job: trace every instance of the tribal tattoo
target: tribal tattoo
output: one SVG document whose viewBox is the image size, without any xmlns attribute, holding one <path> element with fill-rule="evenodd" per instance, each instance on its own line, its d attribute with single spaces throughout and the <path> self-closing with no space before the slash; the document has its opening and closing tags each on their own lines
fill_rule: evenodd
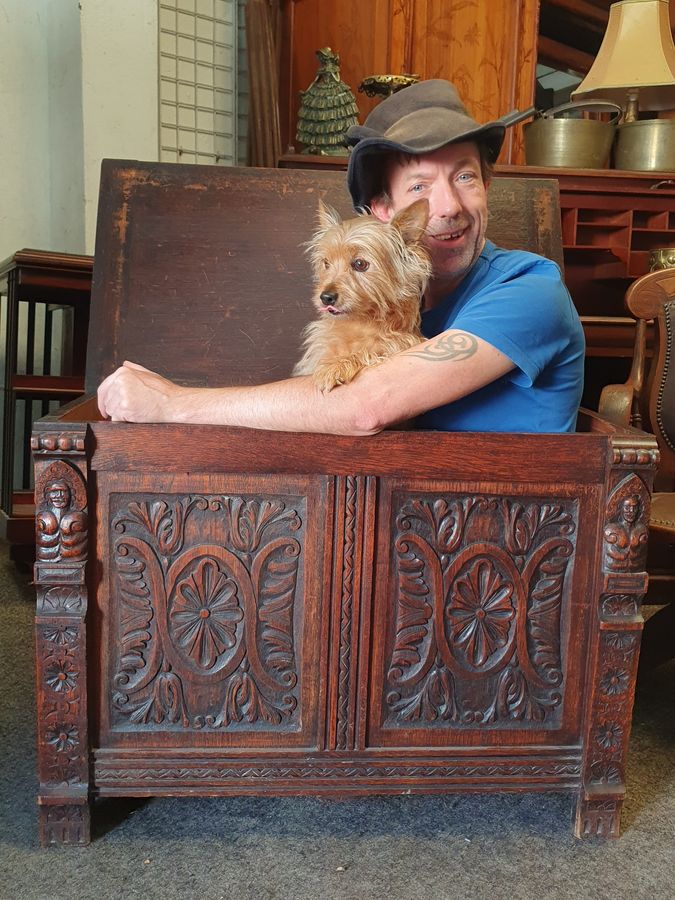
<svg viewBox="0 0 675 900">
<path fill-rule="evenodd" d="M 406 351 L 405 355 L 414 356 L 432 361 L 461 360 L 467 359 L 475 354 L 478 348 L 478 343 L 475 337 L 467 333 L 455 331 L 442 334 L 437 340 L 427 343 L 422 349 L 414 349 Z"/>
</svg>

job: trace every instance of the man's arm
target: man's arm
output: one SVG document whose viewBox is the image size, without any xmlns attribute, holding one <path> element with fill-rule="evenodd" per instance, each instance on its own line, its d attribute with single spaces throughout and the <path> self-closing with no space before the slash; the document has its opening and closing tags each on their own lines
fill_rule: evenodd
<svg viewBox="0 0 675 900">
<path fill-rule="evenodd" d="M 319 392 L 310 377 L 299 377 L 252 387 L 194 388 L 179 386 L 140 366 L 127 362 L 105 380 L 98 390 L 99 408 L 103 416 L 116 421 L 230 425 L 273 430 L 368 435 L 469 394 L 507 373 L 514 367 L 510 359 L 486 342 L 466 332 L 449 330 L 377 365 L 362 370 L 354 381 L 325 393 Z"/>
</svg>

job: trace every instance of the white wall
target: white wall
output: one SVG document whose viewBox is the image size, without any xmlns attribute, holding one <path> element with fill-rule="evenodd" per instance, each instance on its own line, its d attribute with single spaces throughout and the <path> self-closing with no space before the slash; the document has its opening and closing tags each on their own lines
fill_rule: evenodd
<svg viewBox="0 0 675 900">
<path fill-rule="evenodd" d="M 84 167 L 86 253 L 93 253 L 101 159 L 108 158 L 158 160 L 158 0 L 81 0 L 82 77 L 82 111 L 84 127 L 83 161 Z"/>
<path fill-rule="evenodd" d="M 0 104 L 3 126 L 0 172 L 0 260 L 23 247 L 70 252 L 93 253 L 101 158 L 158 159 L 157 0 L 0 0 Z"/>
<path fill-rule="evenodd" d="M 46 86 L 49 106 L 50 202 L 50 249 L 79 253 L 85 249 L 84 213 L 82 83 L 80 12 L 77 0 L 45 0 L 48 7 L 48 82 Z"/>
<path fill-rule="evenodd" d="M 49 140 L 47 84 L 47 9 L 43 0 L 0 0 L 0 107 L 2 118 L 2 139 L 0 149 L 0 261 L 25 246 L 40 249 L 50 244 Z"/>
</svg>

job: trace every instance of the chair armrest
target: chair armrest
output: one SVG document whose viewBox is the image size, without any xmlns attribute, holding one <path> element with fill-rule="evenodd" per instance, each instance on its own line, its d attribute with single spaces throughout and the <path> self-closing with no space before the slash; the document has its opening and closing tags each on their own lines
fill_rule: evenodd
<svg viewBox="0 0 675 900">
<path fill-rule="evenodd" d="M 606 385 L 603 389 L 599 401 L 598 413 L 604 418 L 619 426 L 627 427 L 633 425 L 632 417 L 634 389 L 631 383 Z"/>
</svg>

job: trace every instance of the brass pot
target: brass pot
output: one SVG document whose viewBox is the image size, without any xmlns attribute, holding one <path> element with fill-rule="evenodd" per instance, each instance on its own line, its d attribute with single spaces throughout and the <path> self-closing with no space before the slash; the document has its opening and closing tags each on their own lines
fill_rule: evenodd
<svg viewBox="0 0 675 900">
<path fill-rule="evenodd" d="M 675 120 L 663 119 L 654 119 L 650 120 L 642 120 L 621 124 L 617 130 L 614 158 L 614 168 L 623 170 L 675 172 Z"/>
<path fill-rule="evenodd" d="M 649 272 L 670 268 L 675 268 L 675 248 L 657 248 L 650 251 L 649 261 L 650 265 Z"/>
<path fill-rule="evenodd" d="M 526 160 L 527 165 L 550 167 L 588 168 L 606 168 L 617 122 L 621 113 L 621 107 L 609 102 L 581 101 L 577 103 L 568 103 L 550 110 L 524 127 Z M 614 116 L 609 122 L 591 119 L 559 117 L 569 113 L 585 112 L 610 112 Z"/>
</svg>

